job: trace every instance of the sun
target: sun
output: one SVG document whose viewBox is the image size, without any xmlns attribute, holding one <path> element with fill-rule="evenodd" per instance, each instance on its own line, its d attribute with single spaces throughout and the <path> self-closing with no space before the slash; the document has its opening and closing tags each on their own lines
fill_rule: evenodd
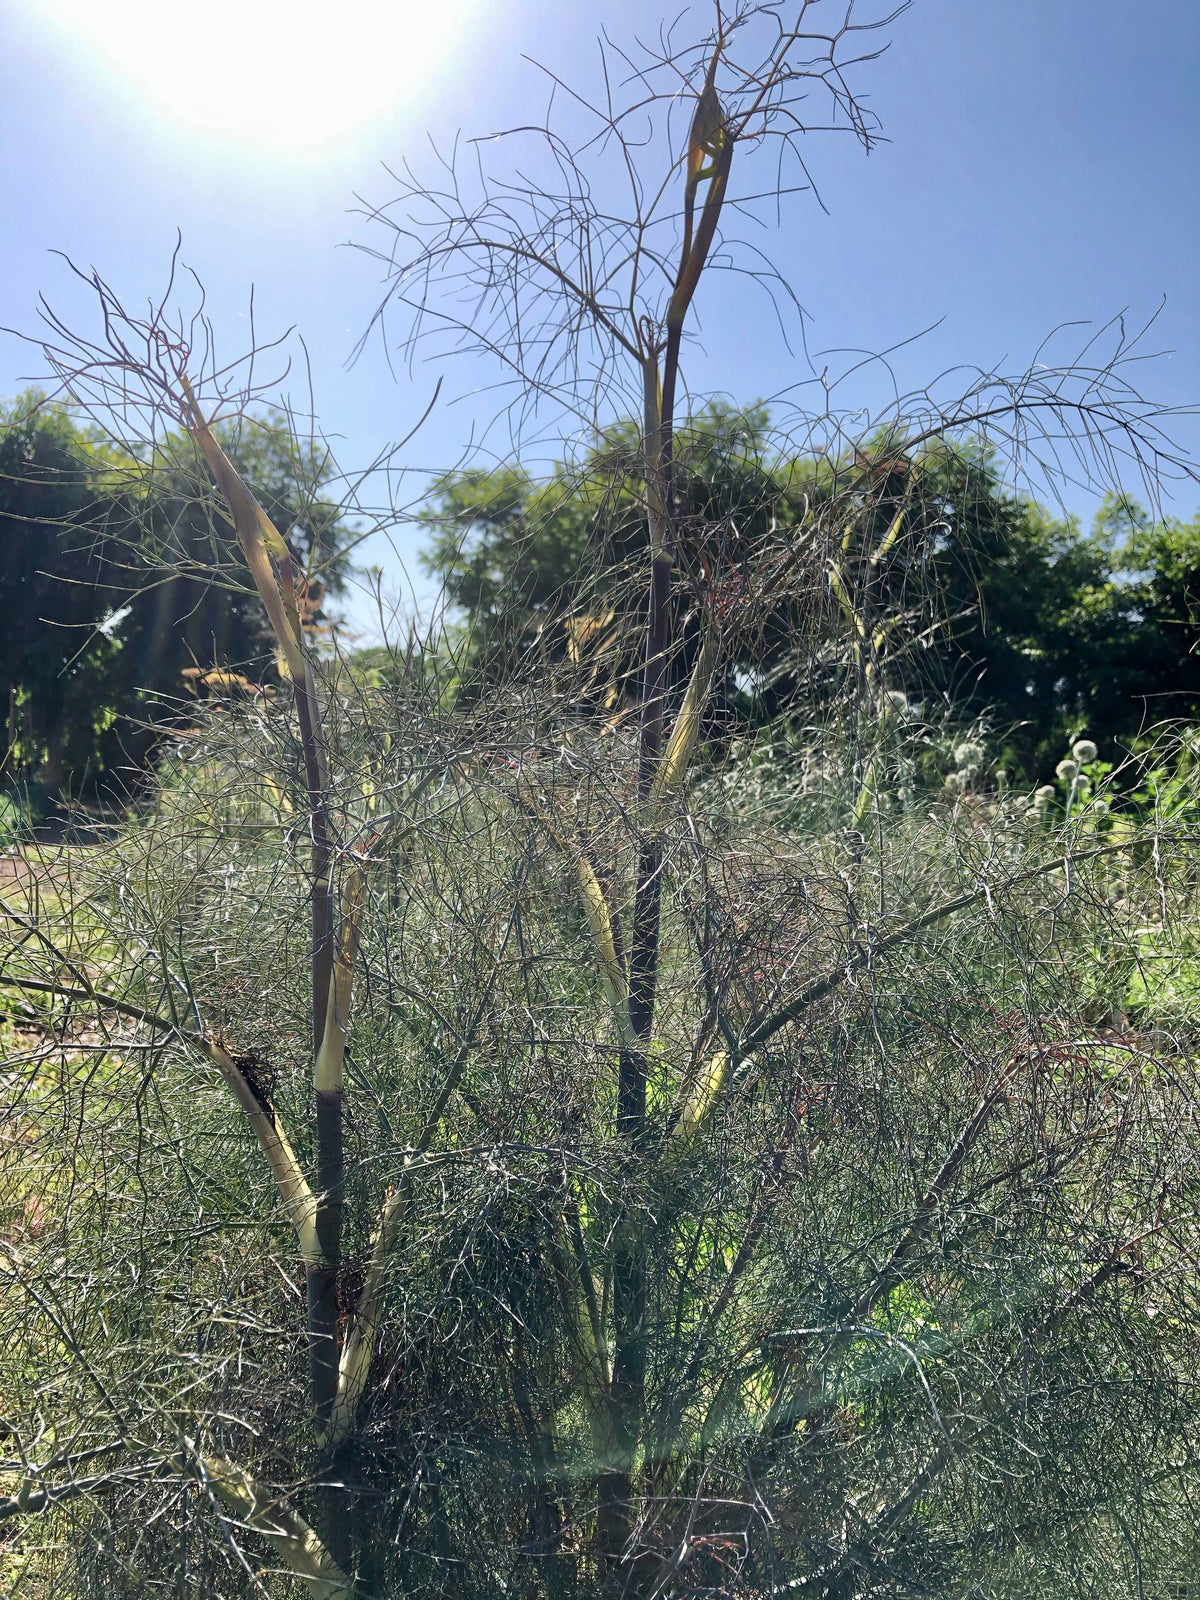
<svg viewBox="0 0 1200 1600">
<path fill-rule="evenodd" d="M 477 0 L 205 0 L 200 5 L 166 0 L 40 0 L 35 9 L 67 32 L 73 45 L 117 74 L 144 105 L 179 128 L 266 151 L 304 156 L 331 150 L 425 94 L 448 67 Z"/>
</svg>

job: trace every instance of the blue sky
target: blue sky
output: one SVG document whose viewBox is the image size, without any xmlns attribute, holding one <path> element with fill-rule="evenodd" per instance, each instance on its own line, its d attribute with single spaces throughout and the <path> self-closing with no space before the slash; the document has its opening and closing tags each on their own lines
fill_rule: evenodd
<svg viewBox="0 0 1200 1600">
<path fill-rule="evenodd" d="M 365 462 L 411 427 L 444 369 L 442 400 L 406 454 L 415 474 L 452 462 L 487 411 L 478 363 L 393 374 L 378 342 L 348 364 L 381 290 L 378 264 L 346 244 L 373 241 L 354 196 L 385 202 L 393 187 L 383 165 L 428 164 L 430 147 L 521 121 L 544 99 L 544 81 L 522 55 L 534 55 L 572 83 L 595 87 L 599 27 L 619 41 L 658 24 L 653 1 L 446 0 L 442 7 L 385 7 L 410 32 L 336 45 L 365 3 L 319 8 L 251 1 L 202 8 L 105 0 L 108 40 L 71 23 L 71 0 L 0 0 L 0 323 L 33 330 L 39 292 L 71 316 L 81 303 L 56 250 L 97 269 L 130 301 L 161 289 L 176 236 L 205 284 L 219 337 L 239 344 L 252 286 L 260 331 L 298 327 L 308 353 L 318 416 L 348 465 Z M 903 388 L 959 363 L 1020 369 L 1058 323 L 1160 314 L 1149 347 L 1174 352 L 1142 372 L 1142 387 L 1163 402 L 1184 407 L 1200 398 L 1200 183 L 1200 5 L 1178 0 L 919 0 L 889 29 L 890 50 L 856 79 L 890 139 L 868 158 L 850 142 L 813 137 L 806 152 L 827 209 L 796 195 L 761 243 L 785 269 L 806 311 L 809 350 L 882 349 L 933 329 L 894 357 Z M 809 376 L 801 355 L 786 348 L 765 300 L 716 287 L 701 311 L 704 350 L 691 358 L 692 383 L 745 401 L 781 391 Z M 189 106 L 219 70 L 232 51 L 253 88 L 259 126 L 197 128 Z M 422 595 L 414 531 L 402 526 L 366 550 L 399 593 L 406 573 Z M 34 351 L 0 339 L 0 395 L 40 375 Z M 197 14 L 224 33 L 197 83 Z M 868 370 L 848 386 L 845 401 L 878 402 L 882 375 Z M 133 67 L 113 31 L 125 26 L 146 31 Z M 1195 418 L 1180 418 L 1175 432 L 1195 453 L 1200 444 Z M 273 33 L 288 40 L 283 67 L 269 45 Z M 1088 514 L 1088 496 L 1068 490 L 1070 509 Z"/>
</svg>

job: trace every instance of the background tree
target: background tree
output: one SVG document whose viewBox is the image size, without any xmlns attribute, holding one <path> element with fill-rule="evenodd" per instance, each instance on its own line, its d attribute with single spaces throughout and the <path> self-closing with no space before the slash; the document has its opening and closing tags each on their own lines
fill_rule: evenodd
<svg viewBox="0 0 1200 1600">
<path fill-rule="evenodd" d="M 677 503 L 697 525 L 722 530 L 726 560 L 744 567 L 760 549 L 764 529 L 796 530 L 811 506 L 855 485 L 857 504 L 874 506 L 865 546 L 866 562 L 900 509 L 905 513 L 904 537 L 877 586 L 881 620 L 891 633 L 890 682 L 909 698 L 949 707 L 962 724 L 985 716 L 1001 737 L 1001 761 L 1032 784 L 1050 780 L 1067 744 L 1084 734 L 1097 738 L 1104 760 L 1120 761 L 1166 717 L 1196 718 L 1193 637 L 1197 575 L 1197 525 L 1151 518 L 1134 503 L 1116 496 L 1103 504 L 1089 533 L 1004 484 L 996 459 L 977 449 L 931 449 L 887 485 L 847 460 L 838 466 L 788 454 L 762 407 L 741 415 L 716 406 L 683 429 L 677 451 Z M 529 649 L 587 660 L 602 691 L 592 703 L 606 714 L 631 690 L 628 617 L 618 617 L 613 602 L 632 595 L 627 574 L 649 545 L 636 444 L 629 427 L 541 483 L 516 470 L 459 472 L 440 483 L 424 516 L 432 532 L 423 559 L 462 622 L 455 650 L 469 685 L 513 670 Z M 816 660 L 831 647 L 828 630 L 814 632 L 812 607 L 792 604 L 785 592 L 765 615 L 760 635 L 729 648 L 710 712 L 714 731 L 784 730 L 792 713 L 806 714 Z M 694 589 L 678 595 L 678 629 L 686 640 L 673 669 L 685 677 L 694 656 Z"/>
<path fill-rule="evenodd" d="M 33 392 L 0 413 L 0 598 L 9 621 L 0 650 L 0 691 L 7 713 L 5 775 L 56 794 L 65 789 L 78 794 L 135 783 L 156 738 L 154 724 L 177 716 L 189 682 L 212 669 L 248 675 L 255 682 L 274 677 L 272 644 L 243 562 L 228 555 L 226 535 L 212 522 L 212 507 L 196 499 L 165 446 L 158 456 L 102 443 L 64 408 Z M 316 624 L 322 599 L 342 589 L 349 525 L 320 490 L 332 471 L 326 451 L 296 441 L 281 413 L 251 419 L 222 437 L 314 576 L 307 615 Z"/>
<path fill-rule="evenodd" d="M 7 621 L 0 644 L 0 693 L 7 716 L 5 776 L 37 771 L 52 788 L 61 784 L 68 769 L 93 780 L 120 695 L 120 639 L 110 623 L 128 594 L 111 541 L 113 522 L 123 524 L 118 499 L 101 487 L 99 462 L 89 455 L 65 411 L 42 408 L 39 396 L 28 396 L 0 416 L 0 603 Z"/>
<path fill-rule="evenodd" d="M 1197 661 L 1197 606 L 1200 595 L 1200 519 L 1155 518 L 1125 496 L 1112 496 L 1098 515 L 1092 539 L 1106 554 L 1111 571 L 1108 587 L 1087 590 L 1078 598 L 1077 636 L 1093 642 L 1084 692 L 1087 712 L 1101 731 L 1115 730 L 1128 739 L 1136 723 L 1139 731 L 1166 718 L 1195 721 L 1200 714 L 1200 680 Z"/>
</svg>

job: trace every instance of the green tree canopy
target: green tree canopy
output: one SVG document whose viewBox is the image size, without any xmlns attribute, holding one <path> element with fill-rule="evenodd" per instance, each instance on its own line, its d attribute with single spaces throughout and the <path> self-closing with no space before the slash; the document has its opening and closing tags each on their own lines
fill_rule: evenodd
<svg viewBox="0 0 1200 1600">
<path fill-rule="evenodd" d="M 122 454 L 103 446 L 62 407 L 33 392 L 0 409 L 0 602 L 7 620 L 0 648 L 0 700 L 6 716 L 5 776 L 34 779 L 50 791 L 90 789 L 122 767 L 140 767 L 155 739 L 153 725 L 186 690 L 185 670 L 234 669 L 257 682 L 272 674 L 272 649 L 240 558 L 229 554 L 209 498 L 175 452 Z M 223 441 L 313 576 L 307 614 L 315 623 L 324 595 L 341 591 L 347 566 L 342 550 L 349 531 L 336 505 L 320 494 L 330 470 L 321 451 L 297 444 L 278 416 L 269 416 Z"/>
<path fill-rule="evenodd" d="M 1087 732 L 1113 757 L 1158 721 L 1200 713 L 1200 670 L 1195 657 L 1200 587 L 1200 522 L 1154 521 L 1131 501 L 1109 498 L 1089 533 L 1006 485 L 991 454 L 980 445 L 906 452 L 883 439 L 869 461 L 814 459 L 772 447 L 767 411 L 711 407 L 681 432 L 679 493 L 685 537 L 675 557 L 683 579 L 675 624 L 686 635 L 691 614 L 687 578 L 754 563 L 765 530 L 794 530 L 797 548 L 816 509 L 843 501 L 848 525 L 843 545 L 802 564 L 775 593 L 750 649 L 730 651 L 720 707 L 751 725 L 794 714 L 845 656 L 855 626 L 825 590 L 842 582 L 850 607 L 877 638 L 887 684 L 917 698 L 932 696 L 968 719 L 987 715 L 1005 739 L 1005 756 L 1032 780 L 1049 776 L 1068 739 Z M 425 517 L 430 536 L 423 560 L 462 617 L 460 645 L 469 683 L 501 677 L 534 645 L 563 655 L 611 647 L 641 592 L 632 578 L 649 547 L 635 430 L 616 429 L 574 466 L 560 465 L 542 481 L 513 466 L 456 473 L 438 484 Z M 610 703 L 618 683 L 631 681 L 636 659 L 627 652 L 602 676 Z M 683 650 L 676 671 L 685 674 L 691 657 Z"/>
</svg>

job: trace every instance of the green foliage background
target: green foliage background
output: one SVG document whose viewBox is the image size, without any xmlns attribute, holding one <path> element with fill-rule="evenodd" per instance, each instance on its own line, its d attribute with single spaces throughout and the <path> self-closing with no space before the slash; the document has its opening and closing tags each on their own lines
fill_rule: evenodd
<svg viewBox="0 0 1200 1600">
<path fill-rule="evenodd" d="M 1002 760 L 1027 783 L 1046 782 L 1072 739 L 1090 735 L 1108 760 L 1120 760 L 1160 723 L 1200 715 L 1200 520 L 1155 519 L 1130 499 L 1107 497 L 1088 530 L 1008 487 L 986 449 L 950 451 L 943 445 L 909 456 L 892 446 L 897 472 L 789 455 L 774 443 L 765 407 L 740 412 L 712 406 L 681 433 L 679 498 L 687 520 L 704 535 L 677 552 L 683 573 L 699 581 L 718 559 L 733 567 L 750 558 L 767 523 L 783 531 L 799 526 L 807 508 L 864 485 L 874 512 L 856 523 L 849 561 L 863 568 L 901 506 L 906 526 L 889 554 L 876 602 L 884 619 L 904 626 L 907 644 L 891 651 L 888 681 L 908 695 L 950 707 L 964 724 L 984 714 L 1000 738 Z M 618 429 L 578 461 L 539 481 L 514 468 L 456 473 L 437 484 L 425 515 L 429 533 L 424 561 L 459 613 L 469 679 L 496 680 L 532 646 L 562 656 L 571 648 L 565 619 L 606 615 L 621 592 L 621 578 L 648 545 L 635 430 Z M 799 680 L 812 672 L 812 615 L 784 603 L 763 623 L 764 638 L 727 661 L 723 701 L 743 727 L 763 727 L 796 711 Z M 691 613 L 685 593 L 676 618 L 685 635 Z M 634 663 L 625 657 L 615 675 L 627 684 Z M 685 651 L 676 670 L 685 674 L 691 657 Z"/>
<path fill-rule="evenodd" d="M 46 798 L 134 789 L 157 738 L 156 725 L 179 717 L 187 667 L 233 669 L 258 682 L 274 678 L 270 637 L 240 556 L 231 555 L 222 520 L 179 464 L 175 441 L 165 440 L 158 451 L 123 453 L 74 421 L 70 410 L 32 391 L 0 409 L 0 691 L 0 715 L 7 719 L 0 747 L 5 779 Z M 337 595 L 345 582 L 346 563 L 340 552 L 350 532 L 337 507 L 320 493 L 331 472 L 321 450 L 296 442 L 280 416 L 268 414 L 223 436 L 227 448 L 308 567 L 320 570 L 321 594 Z"/>
</svg>

